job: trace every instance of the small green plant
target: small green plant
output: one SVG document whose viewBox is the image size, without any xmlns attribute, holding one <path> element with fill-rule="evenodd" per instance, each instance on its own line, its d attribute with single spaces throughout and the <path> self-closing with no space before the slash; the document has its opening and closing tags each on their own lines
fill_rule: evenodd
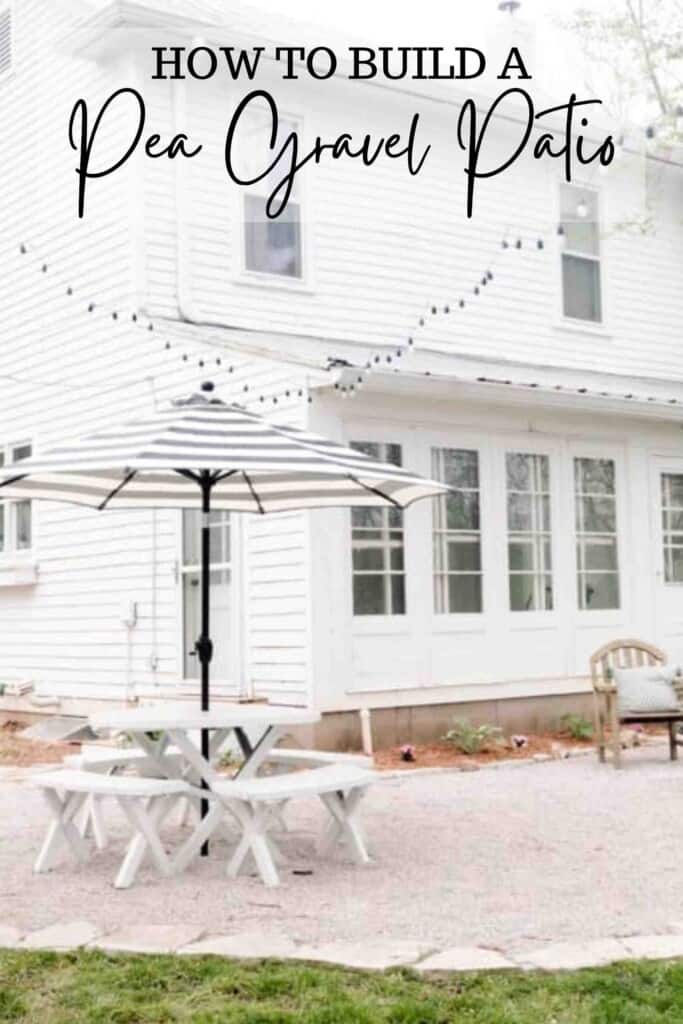
<svg viewBox="0 0 683 1024">
<path fill-rule="evenodd" d="M 593 725 L 589 720 L 578 714 L 568 713 L 561 718 L 561 725 L 564 731 L 569 734 L 572 739 L 579 741 L 585 741 L 589 740 L 593 737 L 594 729 Z"/>
<path fill-rule="evenodd" d="M 455 719 L 452 727 L 446 734 L 444 739 L 462 753 L 470 755 L 482 752 L 492 745 L 500 742 L 502 738 L 502 730 L 496 726 L 485 724 L 475 726 L 465 719 Z"/>
</svg>

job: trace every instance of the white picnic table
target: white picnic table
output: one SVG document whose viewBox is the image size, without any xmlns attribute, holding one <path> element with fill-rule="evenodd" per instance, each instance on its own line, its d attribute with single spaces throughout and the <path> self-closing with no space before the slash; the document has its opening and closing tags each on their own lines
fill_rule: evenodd
<svg viewBox="0 0 683 1024">
<path fill-rule="evenodd" d="M 165 751 L 172 744 L 179 750 L 187 762 L 210 789 L 216 775 L 212 762 L 230 733 L 234 733 L 245 759 L 238 773 L 241 778 L 253 777 L 278 742 L 292 727 L 313 724 L 320 720 L 320 713 L 312 709 L 259 703 L 255 704 L 224 704 L 205 711 L 181 704 L 146 706 L 102 711 L 90 716 L 90 725 L 95 731 L 108 730 L 126 732 L 133 740 L 154 762 L 162 775 L 168 778 L 178 778 L 181 771 L 176 763 L 163 758 Z M 210 733 L 209 759 L 205 758 L 193 737 L 205 730 Z M 255 741 L 250 739 L 249 732 L 259 734 Z"/>
<path fill-rule="evenodd" d="M 277 863 L 283 859 L 272 833 L 273 826 L 282 825 L 281 810 L 291 798 L 317 795 L 331 814 L 322 848 L 344 841 L 359 864 L 369 861 L 364 839 L 356 818 L 359 800 L 372 779 L 366 767 L 322 752 L 273 749 L 276 743 L 290 728 L 319 722 L 320 714 L 312 709 L 262 704 L 224 704 L 206 712 L 178 703 L 106 710 L 91 716 L 90 723 L 95 731 L 110 730 L 127 733 L 142 752 L 137 757 L 132 750 L 120 764 L 139 765 L 136 776 L 106 776 L 107 757 L 95 757 L 90 772 L 73 767 L 39 777 L 54 818 L 36 864 L 36 871 L 49 870 L 57 843 L 62 837 L 81 861 L 86 855 L 87 819 L 79 833 L 72 821 L 83 806 L 91 816 L 97 846 L 104 846 L 104 827 L 94 827 L 98 798 L 115 796 L 135 831 L 114 885 L 126 889 L 133 881 L 146 852 L 150 852 L 161 874 L 168 875 L 183 871 L 199 852 L 208 853 L 208 840 L 215 830 L 227 828 L 226 810 L 239 826 L 239 837 L 227 867 L 229 877 L 236 877 L 250 853 L 265 884 L 278 885 Z M 202 808 L 194 829 L 171 858 L 159 838 L 159 829 L 178 797 L 185 802 L 185 810 Z M 234 733 L 244 756 L 244 762 L 232 780 L 220 776 L 214 766 L 229 734 Z M 292 765 L 298 757 L 312 766 L 284 777 L 256 776 L 260 767 L 270 759 Z M 120 767 L 114 759 L 110 769 Z"/>
</svg>

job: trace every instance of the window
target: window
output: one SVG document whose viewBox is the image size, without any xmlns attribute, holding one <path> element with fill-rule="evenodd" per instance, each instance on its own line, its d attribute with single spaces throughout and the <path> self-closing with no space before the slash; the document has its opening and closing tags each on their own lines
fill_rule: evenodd
<svg viewBox="0 0 683 1024">
<path fill-rule="evenodd" d="M 211 633 L 214 644 L 212 670 L 216 679 L 227 680 L 234 676 L 230 669 L 233 650 L 230 642 L 232 569 L 231 552 L 230 518 L 227 512 L 217 511 L 210 514 L 210 566 Z M 182 517 L 183 551 L 181 575 L 183 596 L 184 679 L 195 679 L 199 677 L 200 667 L 194 648 L 201 626 L 200 564 L 201 560 L 201 512 L 193 510 L 185 510 Z"/>
<path fill-rule="evenodd" d="M 285 210 L 276 218 L 271 220 L 266 213 L 266 201 L 285 174 L 286 159 L 279 161 L 267 177 L 242 192 L 244 233 L 243 237 L 244 247 L 243 258 L 245 271 L 296 280 L 303 278 L 303 257 L 300 188 L 298 175 Z M 252 178 L 258 175 L 273 159 L 290 133 L 297 130 L 297 124 L 290 119 L 280 119 L 276 149 L 271 151 L 269 147 L 270 124 L 265 117 L 252 113 L 246 120 L 241 147 L 235 149 L 243 158 L 239 170 L 241 178 Z"/>
<path fill-rule="evenodd" d="M 662 501 L 662 522 L 664 573 L 665 583 L 683 583 L 683 475 L 666 473 L 661 475 Z"/>
<path fill-rule="evenodd" d="M 447 484 L 455 492 L 433 500 L 434 604 L 436 614 L 480 613 L 482 609 L 482 578 L 481 555 L 479 458 L 477 451 L 453 449 L 432 449 L 432 472 L 435 478 Z"/>
<path fill-rule="evenodd" d="M 561 255 L 562 271 L 563 315 L 568 318 L 598 323 L 602 323 L 601 277 L 598 196 L 595 191 L 565 184 L 561 186 L 561 222 L 564 247 Z"/>
<path fill-rule="evenodd" d="M 403 512 L 396 508 L 355 507 L 351 511 L 352 541 L 353 611 L 356 616 L 373 615 L 405 615 L 405 585 Z M 354 442 L 352 447 L 374 458 L 401 466 L 401 445 L 369 442 Z"/>
<path fill-rule="evenodd" d="M 3 4 L 0 1 L 0 78 L 11 70 L 13 59 L 13 42 L 12 35 L 13 31 L 12 18 L 12 5 L 7 3 Z"/>
<path fill-rule="evenodd" d="M 580 610 L 617 609 L 620 605 L 615 474 L 615 464 L 611 459 L 576 458 L 574 462 L 578 600 Z"/>
<path fill-rule="evenodd" d="M 32 520 L 31 501 L 24 499 L 19 500 L 5 500 L 0 503 L 0 554 L 7 554 L 31 550 L 32 543 Z M 4 448 L 0 447 L 0 467 L 16 465 L 32 455 L 31 443 L 17 443 Z"/>
<path fill-rule="evenodd" d="M 507 453 L 506 460 L 508 546 L 509 593 L 511 611 L 540 611 L 553 609 L 553 599 L 550 488 L 550 468 L 548 455 L 520 453 Z"/>
</svg>

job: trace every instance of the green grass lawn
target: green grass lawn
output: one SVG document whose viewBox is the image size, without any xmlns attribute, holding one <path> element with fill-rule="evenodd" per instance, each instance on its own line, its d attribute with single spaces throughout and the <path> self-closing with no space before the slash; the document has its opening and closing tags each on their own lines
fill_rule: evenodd
<svg viewBox="0 0 683 1024">
<path fill-rule="evenodd" d="M 373 974 L 288 963 L 238 963 L 217 958 L 114 956 L 96 953 L 58 954 L 2 951 L 0 955 L 0 1020 L 33 1024 L 135 1024 L 190 1021 L 199 1024 L 405 1024 L 625 1024 L 680 1024 L 683 1020 L 683 962 L 627 964 L 569 974 L 509 973 L 451 976 L 424 979 L 408 971 Z"/>
</svg>

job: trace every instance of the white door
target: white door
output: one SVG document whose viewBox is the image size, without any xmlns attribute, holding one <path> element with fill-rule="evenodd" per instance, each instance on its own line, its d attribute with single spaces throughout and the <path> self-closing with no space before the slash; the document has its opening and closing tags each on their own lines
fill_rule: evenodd
<svg viewBox="0 0 683 1024">
<path fill-rule="evenodd" d="M 211 562 L 210 585 L 210 633 L 214 647 L 211 665 L 211 689 L 213 693 L 236 695 L 239 691 L 239 654 L 234 619 L 233 591 L 234 583 L 230 513 L 216 512 L 211 514 L 210 527 L 210 548 Z M 199 684 L 200 667 L 194 647 L 201 628 L 200 544 L 201 516 L 199 512 L 185 510 L 183 514 L 182 561 L 181 575 L 183 610 L 183 674 L 186 681 Z"/>
<path fill-rule="evenodd" d="M 655 568 L 655 603 L 657 642 L 668 653 L 670 660 L 683 663 L 683 458 L 655 458 L 652 483 L 654 552 L 653 561 Z"/>
</svg>

